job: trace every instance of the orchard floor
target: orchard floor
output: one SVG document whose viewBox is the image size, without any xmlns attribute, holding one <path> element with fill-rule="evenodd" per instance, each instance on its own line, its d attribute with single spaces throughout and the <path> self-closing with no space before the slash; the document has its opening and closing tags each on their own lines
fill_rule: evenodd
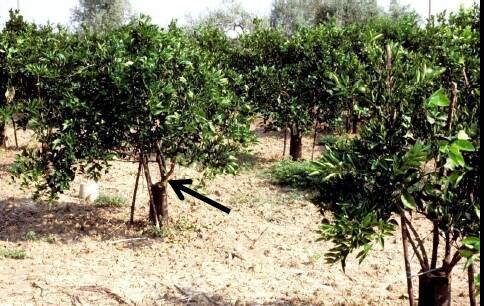
<svg viewBox="0 0 484 306">
<path fill-rule="evenodd" d="M 0 305 L 268 305 L 408 305 L 399 233 L 387 239 L 385 250 L 372 253 L 360 266 L 352 257 L 344 274 L 339 265 L 330 266 L 324 262 L 323 254 L 330 249 L 331 243 L 316 241 L 318 224 L 321 218 L 319 211 L 309 200 L 310 194 L 272 185 L 266 170 L 281 158 L 283 141 L 280 133 L 263 133 L 260 129 L 256 129 L 261 141 L 253 147 L 253 156 L 245 158 L 245 168 L 238 176 L 219 176 L 200 190 L 232 209 L 231 215 L 227 215 L 205 204 L 188 197 L 186 202 L 180 202 L 172 190 L 169 191 L 170 209 L 173 225 L 167 230 L 163 239 L 153 239 L 142 233 L 150 227 L 144 221 L 148 212 L 146 184 L 142 183 L 138 198 L 135 225 L 128 227 L 129 205 L 123 208 L 100 208 L 80 202 L 77 198 L 79 177 L 58 204 L 49 209 L 47 205 L 34 203 L 30 198 L 31 192 L 19 190 L 18 185 L 12 184 L 7 169 L 17 152 L 12 149 L 0 151 L 0 248 L 11 250 L 25 250 L 27 257 L 21 261 L 0 257 Z M 101 191 L 106 194 L 123 196 L 130 202 L 138 165 L 124 162 L 113 162 L 111 172 L 100 181 Z M 468 305 L 466 275 L 462 264 L 455 268 L 453 279 L 453 305 Z M 199 173 L 190 169 L 177 169 L 177 178 L 197 177 Z M 422 234 L 426 236 L 431 228 L 422 221 L 417 221 Z M 309 136 L 305 141 L 305 158 L 309 158 L 311 141 Z M 20 145 L 27 145 L 28 133 L 20 131 Z M 418 273 L 418 267 L 414 264 L 413 271 Z"/>
</svg>

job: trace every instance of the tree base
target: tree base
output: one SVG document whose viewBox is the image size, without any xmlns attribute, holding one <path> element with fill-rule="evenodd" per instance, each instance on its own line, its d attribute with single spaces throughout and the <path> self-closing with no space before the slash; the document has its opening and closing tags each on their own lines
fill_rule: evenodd
<svg viewBox="0 0 484 306">
<path fill-rule="evenodd" d="M 295 134 L 297 135 L 292 134 L 291 136 L 290 143 L 290 155 L 292 158 L 292 159 L 296 161 L 301 159 L 302 157 L 302 148 L 303 150 L 302 141 L 302 136 L 299 134 Z"/>
<path fill-rule="evenodd" d="M 149 217 L 150 222 L 155 223 L 155 220 L 159 220 L 161 223 L 161 225 L 165 225 L 168 221 L 168 210 L 167 187 L 166 183 L 159 182 L 151 186 L 152 193 L 155 206 L 156 210 L 156 214 L 157 218 L 155 218 L 155 212 L 151 204 L 150 206 Z"/>
<path fill-rule="evenodd" d="M 419 299 L 418 306 L 451 306 L 451 276 L 444 272 L 437 271 L 419 276 Z"/>
</svg>

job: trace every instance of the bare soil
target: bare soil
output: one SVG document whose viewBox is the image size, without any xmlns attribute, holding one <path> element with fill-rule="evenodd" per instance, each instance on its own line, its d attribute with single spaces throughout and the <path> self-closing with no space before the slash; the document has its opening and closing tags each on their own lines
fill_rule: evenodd
<svg viewBox="0 0 484 306">
<path fill-rule="evenodd" d="M 169 193 L 171 226 L 163 231 L 164 238 L 152 238 L 146 233 L 150 228 L 146 221 L 148 212 L 146 183 L 142 183 L 137 201 L 136 224 L 129 226 L 129 205 L 122 208 L 102 208 L 80 201 L 77 196 L 81 178 L 77 178 L 71 189 L 52 207 L 44 203 L 36 203 L 30 199 L 31 191 L 20 189 L 18 184 L 12 184 L 6 168 L 14 162 L 16 149 L 0 150 L 0 248 L 26 251 L 26 258 L 22 260 L 7 259 L 0 256 L 0 305 L 272 305 L 407 305 L 405 274 L 399 233 L 387 239 L 385 249 L 371 254 L 361 265 L 353 258 L 349 261 L 345 275 L 339 265 L 326 265 L 323 255 L 332 247 L 329 242 L 316 242 L 321 214 L 307 193 L 273 185 L 267 172 L 268 168 L 282 158 L 283 136 L 278 132 L 263 133 L 260 128 L 255 128 L 261 142 L 252 147 L 253 154 L 244 158 L 244 169 L 238 176 L 218 176 L 199 191 L 233 209 L 229 216 L 190 197 L 181 203 L 171 189 Z M 101 193 L 124 196 L 130 204 L 137 170 L 137 164 L 118 161 L 112 163 L 111 171 L 100 181 Z M 453 273 L 453 305 L 468 305 L 467 277 L 462 262 Z M 193 169 L 177 168 L 176 178 L 199 177 L 199 173 Z M 28 131 L 19 131 L 20 146 L 33 145 Z M 311 158 L 311 135 L 304 139 L 304 158 Z M 427 237 L 431 228 L 424 221 L 418 221 L 421 234 Z M 418 273 L 415 257 L 413 272 Z M 10 129 L 8 138 L 13 139 Z"/>
</svg>

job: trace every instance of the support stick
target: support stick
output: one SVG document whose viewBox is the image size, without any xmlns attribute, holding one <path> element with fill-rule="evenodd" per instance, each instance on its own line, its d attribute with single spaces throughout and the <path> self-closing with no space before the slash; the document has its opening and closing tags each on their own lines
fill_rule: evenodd
<svg viewBox="0 0 484 306">
<path fill-rule="evenodd" d="M 414 306 L 415 304 L 413 291 L 413 287 L 411 275 L 412 275 L 411 270 L 410 259 L 409 261 L 408 243 L 407 245 L 408 239 L 407 233 L 408 231 L 406 225 L 404 214 L 404 212 L 401 212 L 401 225 L 402 237 L 404 256 L 406 275 L 408 292 L 409 300 L 409 306 Z"/>
<path fill-rule="evenodd" d="M 132 201 L 130 219 L 130 223 L 133 224 L 134 224 L 134 216 L 136 199 L 139 182 L 140 177 L 143 165 L 142 158 L 141 154 L 140 156 L 139 165 L 136 179 L 134 192 Z"/>
<path fill-rule="evenodd" d="M 158 218 L 158 214 L 156 208 L 152 191 L 152 182 L 151 177 L 148 166 L 148 158 L 146 155 L 142 154 L 143 167 L 145 174 L 147 184 L 150 202 L 153 211 L 155 226 L 159 229 L 160 225 Z"/>
<path fill-rule="evenodd" d="M 475 279 L 475 267 L 473 263 L 469 265 L 468 270 L 468 280 L 469 290 L 470 306 L 476 306 L 477 304 L 476 298 Z"/>
<path fill-rule="evenodd" d="M 312 147 L 312 151 L 311 160 L 314 160 L 315 145 L 316 145 L 317 132 L 318 122 L 316 121 L 314 128 L 313 142 Z"/>
<path fill-rule="evenodd" d="M 17 133 L 16 124 L 15 120 L 12 117 L 13 130 L 14 134 L 15 146 L 17 150 L 19 148 L 18 145 Z"/>
<path fill-rule="evenodd" d="M 287 126 L 284 130 L 284 144 L 283 153 L 282 157 L 284 158 L 286 154 L 287 142 L 287 133 L 288 129 Z"/>
</svg>

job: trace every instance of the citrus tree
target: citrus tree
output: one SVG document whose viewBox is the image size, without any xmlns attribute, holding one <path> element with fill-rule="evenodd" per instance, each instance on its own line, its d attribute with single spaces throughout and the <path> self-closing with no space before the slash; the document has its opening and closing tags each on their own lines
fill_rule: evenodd
<svg viewBox="0 0 484 306">
<path fill-rule="evenodd" d="M 410 305 L 414 304 L 411 278 L 419 276 L 419 305 L 451 305 L 451 273 L 462 258 L 462 249 L 468 248 L 472 238 L 462 241 L 466 236 L 479 237 L 479 162 L 480 158 L 479 117 L 479 67 L 473 64 L 476 58 L 468 61 L 466 52 L 472 52 L 479 31 L 471 23 L 465 26 L 455 24 L 451 15 L 450 24 L 441 22 L 432 39 L 440 40 L 445 49 L 423 52 L 417 41 L 413 51 L 396 42 L 386 41 L 385 45 L 379 44 L 367 45 L 366 65 L 371 66 L 368 96 L 372 99 L 368 109 L 370 117 L 361 130 L 358 138 L 329 146 L 325 155 L 316 164 L 318 170 L 311 174 L 319 178 L 318 187 L 321 191 L 321 199 L 327 209 L 333 212 L 333 218 L 326 218 L 321 226 L 321 238 L 333 241 L 336 246 L 326 255 L 329 262 L 342 262 L 344 267 L 348 255 L 354 251 L 359 251 L 357 257 L 362 261 L 377 244 L 384 245 L 384 237 L 395 231 L 398 217 L 403 239 L 403 246 L 409 290 Z M 419 214 L 433 224 L 433 242 L 429 251 L 411 216 Z M 440 59 L 449 58 L 449 53 L 468 65 L 467 73 L 462 73 L 462 66 L 443 67 Z M 412 248 L 421 267 L 418 274 L 411 274 L 408 246 Z M 471 21 L 474 12 L 461 13 L 468 16 Z M 445 254 L 438 254 L 442 243 Z M 467 42 L 469 48 L 456 46 Z M 458 84 L 463 84 L 462 93 Z"/>
<path fill-rule="evenodd" d="M 80 173 L 97 180 L 115 156 L 135 155 L 143 166 L 146 179 L 150 187 L 150 219 L 156 225 L 168 222 L 167 183 L 175 170 L 175 165 L 188 165 L 195 164 L 208 175 L 222 172 L 233 173 L 237 166 L 235 156 L 250 139 L 249 118 L 246 107 L 231 88 L 224 71 L 215 65 L 211 56 L 195 44 L 188 34 L 173 24 L 166 31 L 150 23 L 148 18 L 143 17 L 109 33 L 85 33 L 65 36 L 61 45 L 55 45 L 50 53 L 41 54 L 40 62 L 49 65 L 33 64 L 29 66 L 30 73 L 40 76 L 40 89 L 42 96 L 29 104 L 31 120 L 37 123 L 38 128 L 36 132 L 43 147 L 39 149 L 24 151 L 17 159 L 12 171 L 25 184 L 35 184 L 37 191 L 36 195 L 55 199 L 58 194 L 68 189 L 75 176 Z M 155 180 L 148 167 L 150 155 L 155 160 L 160 172 L 159 179 Z"/>
</svg>

